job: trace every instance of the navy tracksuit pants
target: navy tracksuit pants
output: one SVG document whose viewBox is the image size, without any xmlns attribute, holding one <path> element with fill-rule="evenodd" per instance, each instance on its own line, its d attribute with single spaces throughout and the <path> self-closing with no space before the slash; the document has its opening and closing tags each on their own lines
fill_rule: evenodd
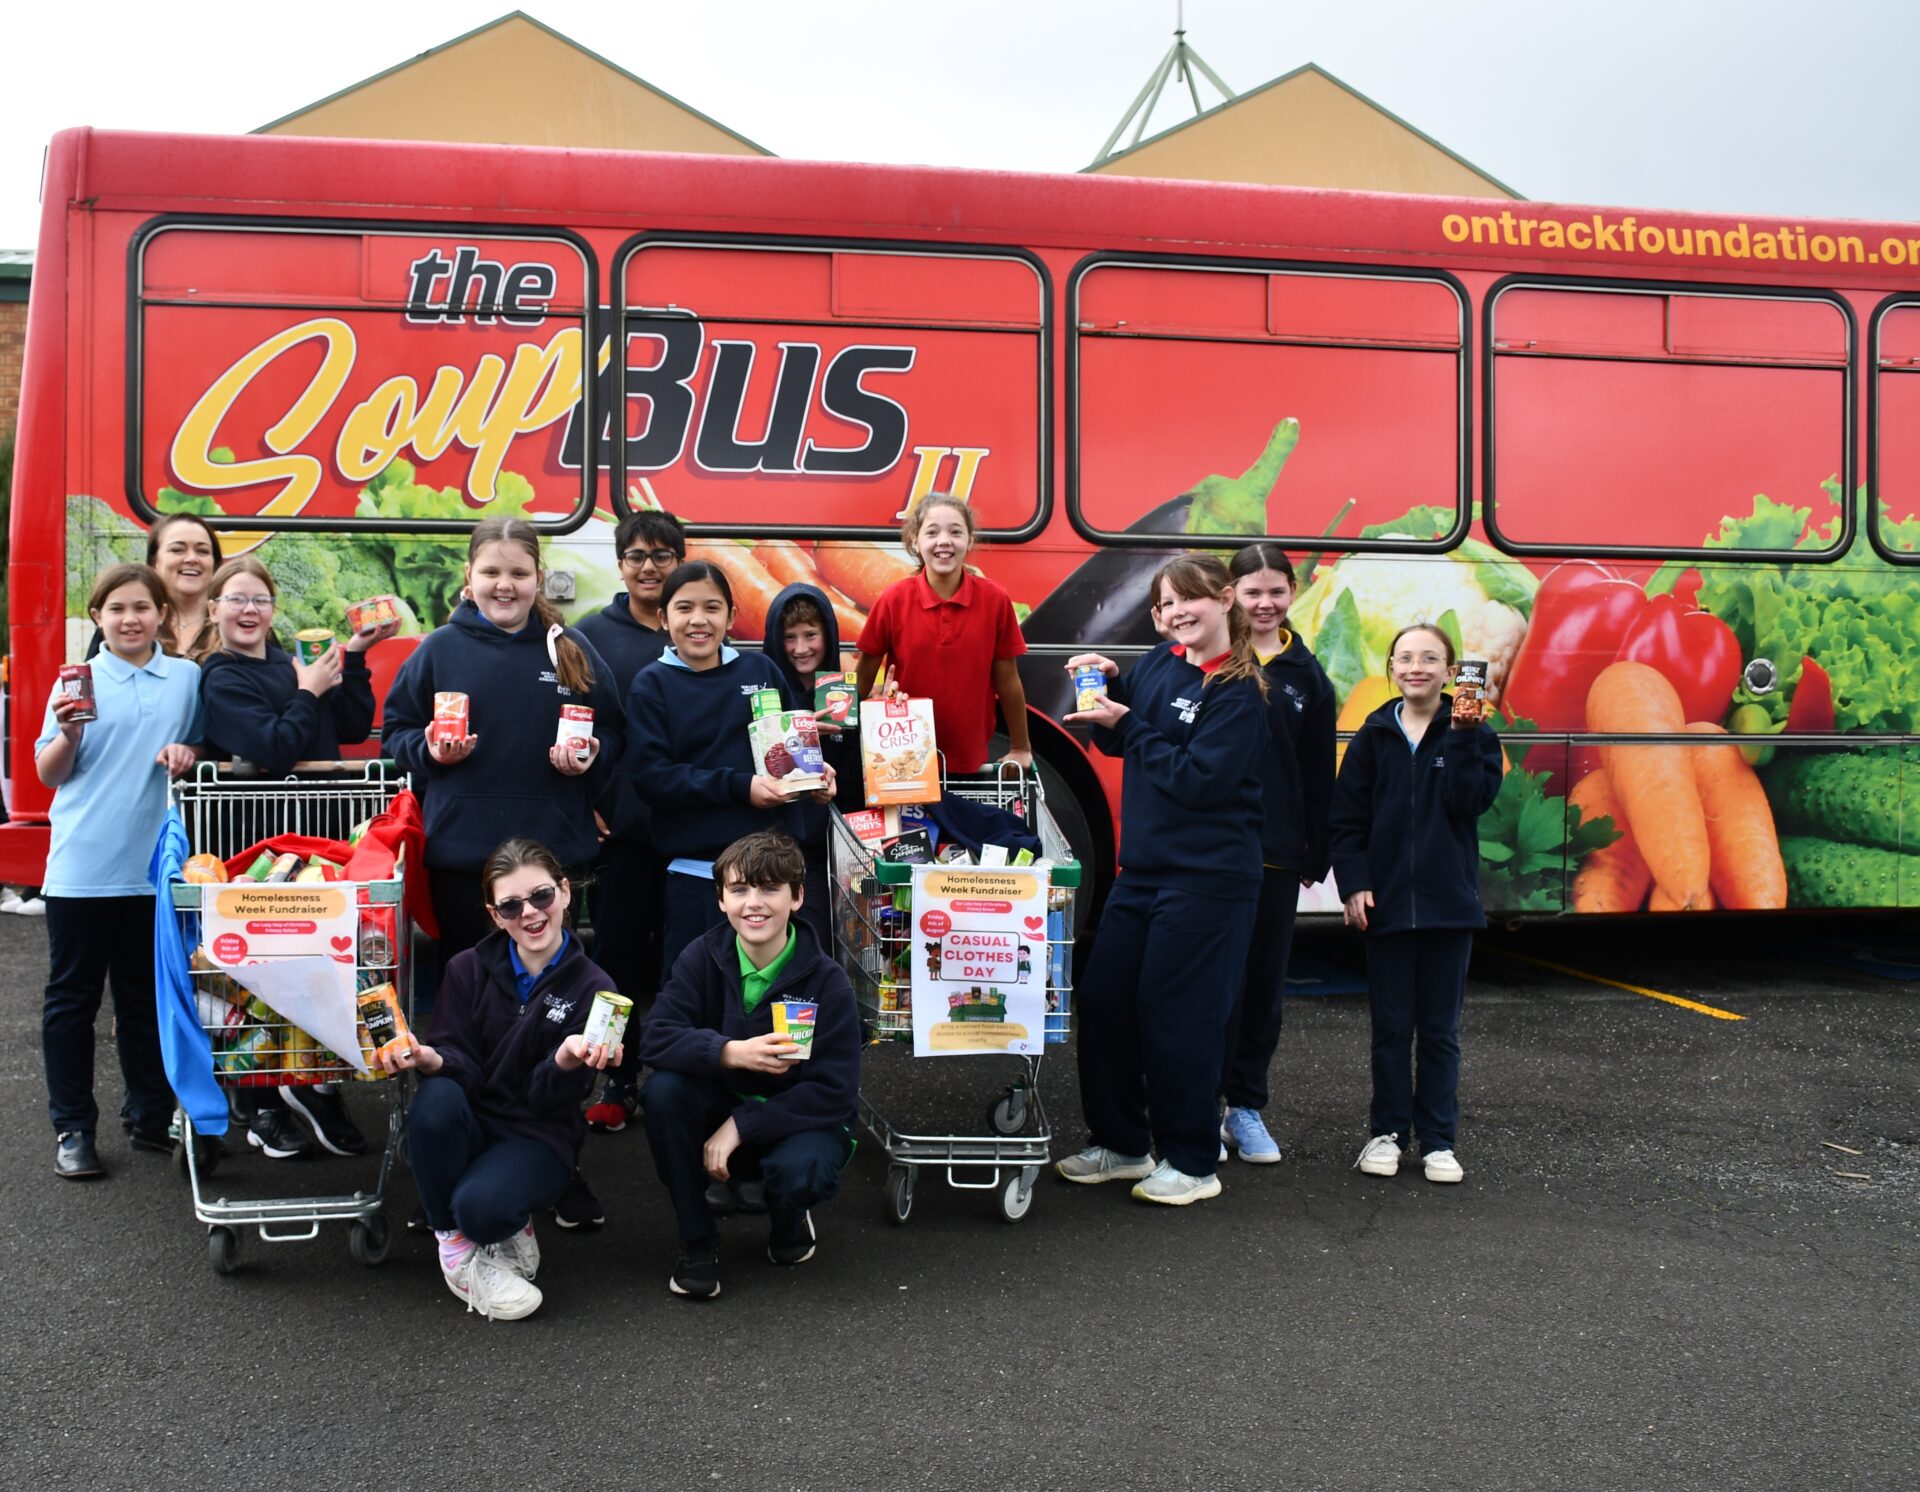
<svg viewBox="0 0 1920 1492">
<path fill-rule="evenodd" d="M 422 1079 L 407 1111 L 407 1134 L 410 1164 L 420 1199 L 432 1227 L 439 1233 L 457 1229 L 476 1245 L 486 1246 L 503 1241 L 526 1226 L 532 1214 L 554 1207 L 565 1190 L 572 1171 L 548 1144 L 525 1136 L 487 1130 L 474 1113 L 464 1089 L 452 1078 L 432 1076 Z"/>
<path fill-rule="evenodd" d="M 715 1223 L 705 1195 L 710 1179 L 702 1156 L 707 1141 L 740 1102 L 721 1080 L 656 1069 L 648 1078 L 641 1093 L 641 1107 L 658 1174 L 669 1192 L 683 1245 L 701 1244 L 715 1237 Z M 843 1126 L 796 1133 L 765 1147 L 741 1145 L 727 1164 L 732 1178 L 759 1176 L 764 1183 L 768 1210 L 776 1219 L 789 1218 L 811 1207 L 831 1201 L 839 1190 L 839 1172 L 852 1154 L 852 1142 Z"/>
<path fill-rule="evenodd" d="M 1422 1152 L 1453 1149 L 1458 1122 L 1459 1029 L 1474 932 L 1468 929 L 1437 929 L 1366 936 L 1372 1027 L 1372 1096 L 1370 1134 L 1399 1136 L 1403 1142 L 1416 1133 Z"/>
<path fill-rule="evenodd" d="M 1219 1097 L 1223 1042 L 1253 930 L 1257 902 L 1130 884 L 1124 871 L 1110 894 L 1075 999 L 1079 1023 L 1078 1054 L 1083 1110 L 1094 1143 L 1131 1157 L 1154 1153 L 1188 1176 L 1213 1176 L 1220 1142 Z"/>
<path fill-rule="evenodd" d="M 94 1093 L 95 1022 L 109 981 L 114 1002 L 116 1043 L 126 1094 L 123 1112 L 141 1133 L 165 1135 L 174 1107 L 159 1044 L 153 948 L 155 896 L 145 895 L 98 897 L 46 896 L 50 959 L 42 1016 L 42 1037 L 51 1121 L 56 1132 L 95 1132 L 98 1114 Z"/>
<path fill-rule="evenodd" d="M 1241 982 L 1227 1026 L 1220 1093 L 1229 1107 L 1262 1110 L 1269 1101 L 1269 1072 L 1282 1034 L 1284 986 L 1295 926 L 1300 887 L 1296 871 L 1266 867 Z"/>
</svg>

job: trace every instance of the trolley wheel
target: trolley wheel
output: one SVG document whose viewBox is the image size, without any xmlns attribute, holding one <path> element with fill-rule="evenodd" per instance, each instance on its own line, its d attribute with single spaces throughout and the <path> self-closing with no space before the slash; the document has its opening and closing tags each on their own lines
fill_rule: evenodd
<svg viewBox="0 0 1920 1492">
<path fill-rule="evenodd" d="M 207 1243 L 209 1261 L 216 1272 L 222 1275 L 230 1274 L 238 1265 L 238 1237 L 232 1229 L 217 1225 L 208 1228 Z"/>
<path fill-rule="evenodd" d="M 1026 1167 L 1013 1177 L 1002 1190 L 998 1198 L 1000 1214 L 1005 1222 L 1014 1223 L 1023 1219 L 1031 1208 L 1038 1171 L 1038 1167 Z"/>
<path fill-rule="evenodd" d="M 992 1105 L 989 1111 L 989 1124 L 994 1133 L 1004 1136 L 1016 1135 L 1025 1127 L 1028 1117 L 1028 1095 L 1024 1086 L 1014 1085 Z"/>
<path fill-rule="evenodd" d="M 884 1185 L 886 1218 L 894 1226 L 904 1225 L 910 1218 L 913 1205 L 913 1190 L 914 1180 L 912 1168 L 904 1166 L 891 1166 L 888 1171 Z"/>
<path fill-rule="evenodd" d="M 349 1252 L 356 1262 L 365 1266 L 375 1266 L 383 1263 L 388 1254 L 391 1240 L 391 1227 L 384 1213 L 376 1213 L 367 1219 L 354 1221 L 349 1234 Z"/>
</svg>

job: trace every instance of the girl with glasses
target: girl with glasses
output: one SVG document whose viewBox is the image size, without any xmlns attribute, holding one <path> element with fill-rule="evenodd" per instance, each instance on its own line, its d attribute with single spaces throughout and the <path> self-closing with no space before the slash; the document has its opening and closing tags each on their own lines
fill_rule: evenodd
<svg viewBox="0 0 1920 1492">
<path fill-rule="evenodd" d="M 1348 924 L 1365 933 L 1372 1027 L 1370 1138 L 1354 1164 L 1366 1175 L 1396 1175 L 1404 1145 L 1417 1134 L 1426 1180 L 1457 1184 L 1465 1174 L 1454 1153 L 1458 1113 L 1459 1027 L 1474 930 L 1487 926 L 1478 893 L 1478 817 L 1491 807 L 1502 780 L 1502 751 L 1494 731 L 1484 723 L 1485 700 L 1456 699 L 1445 691 L 1455 662 L 1452 640 L 1435 625 L 1420 623 L 1401 629 L 1388 651 L 1390 676 L 1401 697 L 1376 708 L 1355 734 L 1339 771 L 1330 820 L 1333 867 Z"/>
<path fill-rule="evenodd" d="M 573 890 L 558 857 L 537 841 L 517 837 L 498 846 L 486 859 L 478 881 L 494 931 L 450 960 L 428 1029 L 407 1048 L 382 1059 L 389 1072 L 415 1071 L 422 1079 L 408 1109 L 409 1160 L 426 1216 L 435 1235 L 443 1278 L 451 1293 L 488 1319 L 516 1320 L 536 1311 L 544 1298 L 533 1282 L 541 1262 L 532 1216 L 557 1204 L 569 1184 L 587 1128 L 580 1109 L 600 1070 L 623 1055 L 621 1046 L 588 1045 L 582 1033 L 595 994 L 613 983 L 586 955 L 565 922 Z"/>
<path fill-rule="evenodd" d="M 375 704 L 366 651 L 398 630 L 398 623 L 363 630 L 309 663 L 298 663 L 275 641 L 272 630 L 278 589 L 264 563 L 250 554 L 226 562 L 211 577 L 212 648 L 201 663 L 201 693 L 210 759 L 247 765 L 264 777 L 283 778 L 304 763 L 337 763 L 343 746 L 364 742 L 371 733 Z M 235 1109 L 245 1119 L 248 1144 L 273 1160 L 300 1158 L 318 1146 L 338 1156 L 365 1153 L 366 1140 L 347 1112 L 336 1083 L 236 1090 Z M 310 831 L 344 839 L 349 825 L 313 821 L 305 826 Z M 213 846 L 223 856 L 239 852 L 245 844 Z"/>
</svg>

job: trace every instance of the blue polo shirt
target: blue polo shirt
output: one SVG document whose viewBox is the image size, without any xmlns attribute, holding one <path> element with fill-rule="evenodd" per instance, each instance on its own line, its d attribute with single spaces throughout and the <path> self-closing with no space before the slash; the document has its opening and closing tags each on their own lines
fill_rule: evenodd
<svg viewBox="0 0 1920 1492">
<path fill-rule="evenodd" d="M 203 737 L 199 668 L 192 662 L 156 649 L 144 665 L 134 666 L 104 647 L 91 661 L 98 719 L 84 725 L 72 772 L 56 791 L 50 812 L 51 839 L 43 890 L 53 896 L 99 897 L 153 894 L 147 873 L 167 804 L 168 774 L 154 759 L 168 743 L 199 744 Z M 35 748 L 36 755 L 60 733 L 50 697 Z"/>
<path fill-rule="evenodd" d="M 563 928 L 562 939 L 552 958 L 538 974 L 529 972 L 510 936 L 508 942 L 511 968 L 515 979 L 517 996 L 521 1005 L 525 1006 L 531 996 L 534 987 L 541 975 L 556 966 L 565 953 L 570 942 L 570 931 Z"/>
</svg>

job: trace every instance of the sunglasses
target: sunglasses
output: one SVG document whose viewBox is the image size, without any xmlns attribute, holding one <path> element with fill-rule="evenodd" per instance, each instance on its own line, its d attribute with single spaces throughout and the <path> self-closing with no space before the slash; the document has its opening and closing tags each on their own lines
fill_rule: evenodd
<svg viewBox="0 0 1920 1492">
<path fill-rule="evenodd" d="M 526 897 L 506 897 L 492 904 L 492 909 L 501 919 L 509 921 L 519 920 L 530 906 L 535 912 L 545 912 L 553 906 L 558 895 L 558 888 L 553 885 L 547 885 L 536 890 Z"/>
<path fill-rule="evenodd" d="M 661 548 L 649 550 L 635 548 L 623 552 L 620 557 L 624 562 L 637 568 L 651 561 L 657 569 L 665 570 L 676 566 L 680 561 L 680 556 L 675 550 L 668 548 Z"/>
</svg>

